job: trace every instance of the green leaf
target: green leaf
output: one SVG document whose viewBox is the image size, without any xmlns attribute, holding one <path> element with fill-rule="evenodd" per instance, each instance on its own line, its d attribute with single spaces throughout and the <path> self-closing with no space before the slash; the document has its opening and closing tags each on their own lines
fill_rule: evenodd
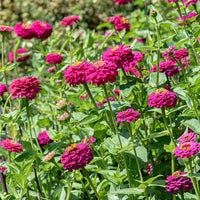
<svg viewBox="0 0 200 200">
<path fill-rule="evenodd" d="M 15 124 L 7 126 L 7 131 L 9 136 L 14 139 L 17 134 L 17 128 L 18 128 L 17 124 Z"/>
<path fill-rule="evenodd" d="M 183 39 L 181 40 L 174 45 L 176 46 L 180 46 L 186 43 L 189 43 L 189 39 Z"/>
<path fill-rule="evenodd" d="M 128 189 L 123 189 L 117 190 L 113 192 L 109 193 L 112 194 L 125 194 L 129 195 L 132 194 L 139 195 L 143 193 L 145 191 L 143 189 L 133 188 L 126 188 Z"/>
<path fill-rule="evenodd" d="M 120 85 L 120 90 L 122 93 L 124 97 L 129 97 L 131 92 L 133 89 L 135 85 L 135 83 L 131 82 L 132 83 L 128 83 Z"/>
<path fill-rule="evenodd" d="M 164 150 L 167 152 L 174 153 L 175 148 L 174 144 L 170 145 L 168 145 L 164 144 Z"/>
<path fill-rule="evenodd" d="M 164 131 L 152 133 L 148 136 L 143 139 L 146 140 L 153 138 L 161 137 L 169 134 L 170 133 L 166 130 L 164 130 Z"/>
<path fill-rule="evenodd" d="M 49 117 L 41 119 L 37 122 L 37 124 L 38 126 L 42 128 L 47 128 L 51 127 L 51 119 L 50 121 Z"/>
<path fill-rule="evenodd" d="M 25 188 L 27 184 L 27 181 L 25 177 L 23 176 L 25 175 L 19 174 L 12 174 L 13 179 L 15 180 L 18 185 L 22 188 Z"/>
<path fill-rule="evenodd" d="M 142 146 L 137 146 L 139 147 L 136 147 L 137 156 L 142 160 L 145 162 L 147 162 L 148 161 L 147 156 L 147 152 L 146 148 Z"/>
<path fill-rule="evenodd" d="M 14 160 L 17 162 L 22 162 L 22 161 L 30 159 L 34 154 L 32 149 L 29 149 L 19 154 Z"/>
<path fill-rule="evenodd" d="M 157 87 L 157 72 L 153 72 L 155 73 L 151 73 L 149 79 L 150 77 L 149 81 L 149 85 L 153 87 Z M 159 73 L 159 81 L 158 85 L 160 86 L 164 84 L 167 80 L 166 75 L 163 73 Z"/>
<path fill-rule="evenodd" d="M 191 119 L 189 120 L 183 121 L 182 124 L 189 127 L 190 128 L 195 132 L 199 134 L 200 134 L 200 124 L 198 120 L 196 119 Z"/>
<path fill-rule="evenodd" d="M 102 112 L 99 116 L 95 115 L 91 115 L 87 116 L 78 122 L 82 125 L 92 123 L 97 121 L 102 118 L 102 114 L 103 114 Z"/>
<path fill-rule="evenodd" d="M 164 175 L 158 175 L 158 176 L 150 178 L 138 186 L 139 189 L 146 189 L 144 188 L 148 187 L 148 185 L 154 181 L 156 179 Z"/>
</svg>

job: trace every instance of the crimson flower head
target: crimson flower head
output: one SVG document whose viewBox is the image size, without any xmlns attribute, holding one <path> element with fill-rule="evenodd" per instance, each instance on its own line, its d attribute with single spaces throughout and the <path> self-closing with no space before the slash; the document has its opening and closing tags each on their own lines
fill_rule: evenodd
<svg viewBox="0 0 200 200">
<path fill-rule="evenodd" d="M 163 60 L 165 61 L 161 61 L 159 64 L 159 71 L 165 73 L 167 77 L 170 77 L 176 75 L 179 71 L 177 65 L 177 63 L 170 60 L 169 61 Z M 157 65 L 155 65 L 154 67 L 153 65 L 152 72 L 157 72 Z"/>
<path fill-rule="evenodd" d="M 182 17 L 185 24 L 186 20 L 194 17 L 197 16 L 197 13 L 193 12 L 191 13 L 189 13 L 188 16 L 186 16 L 182 15 Z M 181 21 L 183 20 L 179 17 L 177 17 L 177 20 L 181 20 Z M 189 23 L 191 23 L 191 24 L 197 20 L 195 19 Z M 179 25 L 182 25 L 182 23 L 179 23 Z M 187 23 L 187 25 L 188 25 L 188 24 Z"/>
<path fill-rule="evenodd" d="M 110 16 L 107 20 L 107 22 L 109 22 L 114 23 L 115 27 L 119 33 L 121 31 L 125 28 L 127 33 L 128 32 L 130 31 L 130 23 L 126 18 L 121 15 L 116 15 L 111 17 Z"/>
<path fill-rule="evenodd" d="M 151 107 L 155 107 L 160 108 L 164 107 L 169 108 L 175 107 L 175 106 L 177 102 L 177 95 L 174 93 L 168 90 L 164 89 L 160 90 L 158 89 L 157 91 L 152 93 L 152 94 L 149 95 L 148 100 L 148 105 Z"/>
<path fill-rule="evenodd" d="M 81 144 L 83 144 L 88 143 L 86 144 L 92 145 L 92 142 L 93 144 L 96 140 L 94 137 L 90 136 L 89 137 L 87 140 L 85 139 L 82 140 Z"/>
<path fill-rule="evenodd" d="M 36 98 L 36 94 L 41 90 L 40 86 L 40 82 L 36 77 L 32 76 L 25 76 L 18 79 L 14 79 L 10 85 L 9 88 L 9 93 L 11 93 L 13 99 L 17 98 L 18 99 L 20 97 L 24 98 L 28 97 L 29 100 Z"/>
<path fill-rule="evenodd" d="M 112 83 L 116 81 L 116 76 L 118 76 L 118 72 L 117 68 L 115 64 L 111 62 L 98 61 L 93 63 L 93 66 L 89 67 L 86 73 L 88 83 L 97 84 L 97 86 L 103 85 L 108 82 Z"/>
<path fill-rule="evenodd" d="M 39 142 L 40 146 L 43 146 L 48 144 L 54 141 L 48 136 L 47 131 L 49 130 L 41 132 L 38 134 L 38 139 L 37 137 L 38 141 L 38 144 Z"/>
<path fill-rule="evenodd" d="M 132 0 L 115 0 L 115 4 L 119 3 L 118 4 L 122 5 L 129 4 L 127 3 L 132 2 Z"/>
<path fill-rule="evenodd" d="M 176 47 L 177 46 L 173 46 L 171 45 L 168 49 L 164 51 L 162 55 L 164 59 L 164 57 L 170 57 L 170 54 L 174 52 L 174 50 Z"/>
<path fill-rule="evenodd" d="M 200 150 L 200 144 L 195 142 L 191 142 L 193 141 L 189 142 L 185 142 L 180 144 L 180 146 L 177 146 L 174 152 L 175 157 L 179 157 L 177 159 L 183 158 L 181 159 L 187 158 L 191 158 L 192 154 L 194 157 Z"/>
<path fill-rule="evenodd" d="M 70 86 L 72 85 L 74 86 L 85 83 L 87 82 L 87 78 L 86 75 L 87 71 L 91 66 L 92 68 L 92 64 L 91 63 L 84 60 L 80 61 L 79 61 L 72 64 L 67 68 L 63 74 L 65 74 L 65 76 L 62 76 L 65 78 L 66 82 L 70 84 Z"/>
<path fill-rule="evenodd" d="M 118 45 L 120 46 L 115 46 L 114 48 L 110 48 L 105 52 L 103 53 L 102 58 L 103 61 L 107 61 L 112 62 L 116 64 L 117 68 L 122 68 L 123 66 L 127 66 L 131 62 L 134 60 L 134 55 L 131 49 L 129 47 L 131 46 Z"/>
<path fill-rule="evenodd" d="M 8 150 L 9 151 L 11 151 L 15 153 L 19 153 L 23 151 L 23 146 L 17 142 L 13 140 L 7 139 L 4 140 L 0 143 L 1 147 L 2 147 Z"/>
<path fill-rule="evenodd" d="M 30 55 L 28 55 L 21 57 L 17 57 L 17 62 L 24 62 L 29 59 Z M 17 50 L 17 54 L 21 54 L 28 53 L 28 50 L 23 48 L 21 48 Z M 14 51 L 12 51 L 9 55 L 9 60 L 12 64 L 14 61 Z"/>
<path fill-rule="evenodd" d="M 8 26 L 0 25 L 0 33 L 4 35 L 5 35 L 13 31 L 13 28 Z"/>
<path fill-rule="evenodd" d="M 191 131 L 188 130 L 188 133 L 182 135 L 178 140 L 180 141 L 179 144 L 187 142 L 195 142 L 197 135 L 195 132 Z"/>
<path fill-rule="evenodd" d="M 178 171 L 174 173 L 173 176 L 168 176 L 165 182 L 166 187 L 166 191 L 168 191 L 170 195 L 171 194 L 175 194 L 179 192 L 180 190 L 187 191 L 188 191 L 193 188 L 191 179 L 185 176 L 180 176 L 186 174 L 186 172 L 182 172 Z"/>
<path fill-rule="evenodd" d="M 79 17 L 77 16 L 70 16 L 63 18 L 61 22 L 61 25 L 72 26 L 73 23 L 75 23 L 79 22 Z"/>
<path fill-rule="evenodd" d="M 187 7 L 193 4 L 193 5 L 198 4 L 196 3 L 200 1 L 200 0 L 183 0 L 183 1 Z"/>
<path fill-rule="evenodd" d="M 46 70 L 48 74 L 49 73 L 52 72 L 56 70 L 56 67 L 54 66 Z"/>
<path fill-rule="evenodd" d="M 129 109 L 125 111 L 123 111 L 118 113 L 116 117 L 117 117 L 116 123 L 118 122 L 122 122 L 127 121 L 129 123 L 134 120 L 135 121 L 139 119 L 140 117 L 139 112 L 134 110 L 135 109 Z"/>
<path fill-rule="evenodd" d="M 21 38 L 26 39 L 33 39 L 31 38 L 35 37 L 35 32 L 31 26 L 25 23 L 17 23 L 14 28 L 14 31 L 16 34 L 17 35 Z"/>
<path fill-rule="evenodd" d="M 35 21 L 31 26 L 31 27 L 34 31 L 37 38 L 40 39 L 47 39 L 52 33 L 52 26 L 46 22 L 44 21 Z"/>
<path fill-rule="evenodd" d="M 7 86 L 4 84 L 0 84 L 0 96 L 2 96 L 6 91 L 7 93 Z"/>
<path fill-rule="evenodd" d="M 174 54 L 174 56 L 177 60 L 185 58 L 189 55 L 188 52 L 188 50 L 184 49 L 179 49 L 181 50 L 174 51 L 173 56 Z"/>
<path fill-rule="evenodd" d="M 73 144 L 70 146 L 66 148 L 65 152 L 61 157 L 61 164 L 65 166 L 63 168 L 70 171 L 79 169 L 84 167 L 85 165 L 90 163 L 93 158 L 92 149 L 87 145 L 89 144 L 80 143 L 82 144 Z"/>
<path fill-rule="evenodd" d="M 51 53 L 47 55 L 46 58 L 46 62 L 50 64 L 60 64 L 62 62 L 63 58 L 59 53 Z"/>
</svg>

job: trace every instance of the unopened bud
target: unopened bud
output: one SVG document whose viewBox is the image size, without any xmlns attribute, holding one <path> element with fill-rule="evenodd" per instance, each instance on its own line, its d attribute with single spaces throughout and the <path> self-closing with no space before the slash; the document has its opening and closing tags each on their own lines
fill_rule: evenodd
<svg viewBox="0 0 200 200">
<path fill-rule="evenodd" d="M 157 12 L 154 10 L 151 11 L 151 16 L 154 18 L 158 17 L 157 16 Z"/>
</svg>

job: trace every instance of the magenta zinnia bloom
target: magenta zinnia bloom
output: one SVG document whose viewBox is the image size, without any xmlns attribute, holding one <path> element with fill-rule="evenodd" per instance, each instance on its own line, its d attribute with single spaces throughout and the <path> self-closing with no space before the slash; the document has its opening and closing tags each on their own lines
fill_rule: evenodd
<svg viewBox="0 0 200 200">
<path fill-rule="evenodd" d="M 31 26 L 25 23 L 19 23 L 15 25 L 14 30 L 14 31 L 16 34 L 17 35 L 21 38 L 26 39 L 33 39 L 31 38 L 35 37 L 35 32 Z"/>
<path fill-rule="evenodd" d="M 112 101 L 116 101 L 114 97 L 110 97 L 108 98 L 110 102 Z M 108 102 L 107 99 L 104 99 L 103 101 L 103 105 Z"/>
<path fill-rule="evenodd" d="M 0 25 L 0 33 L 2 34 L 6 34 L 13 31 L 13 28 L 8 26 Z"/>
<path fill-rule="evenodd" d="M 174 56 L 177 60 L 185 58 L 189 55 L 188 52 L 189 51 L 185 49 L 182 49 L 174 51 L 173 56 L 174 54 Z"/>
<path fill-rule="evenodd" d="M 23 146 L 17 142 L 13 140 L 7 139 L 4 140 L 0 143 L 1 147 L 2 147 L 8 150 L 9 151 L 11 151 L 15 153 L 19 153 L 23 151 Z"/>
<path fill-rule="evenodd" d="M 181 143 L 180 146 L 177 146 L 174 152 L 175 157 L 179 157 L 177 159 L 183 158 L 182 159 L 186 158 L 190 158 L 193 154 L 194 157 L 200 150 L 200 144 L 195 142 L 183 142 L 185 143 Z"/>
<path fill-rule="evenodd" d="M 89 144 L 72 144 L 72 145 L 66 148 L 65 152 L 61 157 L 61 164 L 65 165 L 64 166 L 63 168 L 70 171 L 75 170 L 82 168 L 87 164 L 91 163 L 90 162 L 93 158 L 92 149 L 87 145 Z"/>
<path fill-rule="evenodd" d="M 132 2 L 132 0 L 115 0 L 115 4 L 119 3 L 118 4 L 122 5 L 129 4 L 127 3 Z"/>
<path fill-rule="evenodd" d="M 148 99 L 148 103 L 149 107 L 153 107 L 153 106 L 158 108 L 167 107 L 165 108 L 170 108 L 175 107 L 175 106 L 177 102 L 177 95 L 174 93 L 165 89 L 161 90 L 158 89 L 157 91 L 152 93 L 152 94 L 149 95 Z"/>
<path fill-rule="evenodd" d="M 37 38 L 40 39 L 46 39 L 50 36 L 52 32 L 52 28 L 51 25 L 44 21 L 35 21 L 31 26 L 31 27 L 34 31 Z"/>
<path fill-rule="evenodd" d="M 177 66 L 176 68 L 177 64 L 177 63 L 170 60 L 168 61 L 163 60 L 165 61 L 161 61 L 159 64 L 159 71 L 165 73 L 167 77 L 170 77 L 176 75 L 179 71 Z M 157 72 L 157 65 L 155 65 L 154 67 L 153 65 L 152 72 Z"/>
<path fill-rule="evenodd" d="M 81 60 L 83 61 L 75 62 L 75 63 L 70 65 L 65 71 L 63 74 L 65 74 L 65 76 L 62 76 L 67 80 L 65 81 L 71 85 L 69 86 L 73 85 L 74 86 L 85 83 L 87 82 L 86 73 L 89 68 L 93 66 L 92 65 L 90 62 L 86 62 L 85 60 Z"/>
<path fill-rule="evenodd" d="M 115 46 L 114 48 L 110 48 L 105 52 L 103 53 L 102 58 L 103 61 L 108 61 L 112 62 L 116 64 L 117 68 L 122 68 L 123 66 L 127 66 L 128 64 L 134 60 L 134 54 L 130 48 L 129 47 L 131 46 L 118 45 L 120 46 Z"/>
<path fill-rule="evenodd" d="M 82 141 L 81 144 L 84 144 L 87 143 L 87 144 L 92 145 L 92 143 L 94 143 L 97 140 L 94 137 L 91 136 L 89 136 L 89 138 L 86 140 L 86 139 L 83 139 Z M 91 142 L 93 142 L 91 143 Z"/>
<path fill-rule="evenodd" d="M 188 14 L 188 19 L 187 16 L 182 15 L 182 17 L 184 22 L 184 24 L 186 20 L 194 17 L 197 16 L 197 13 L 193 12 Z M 181 20 L 181 21 L 183 20 L 179 17 L 177 17 L 177 20 Z M 191 24 L 197 20 L 195 19 L 189 23 L 191 23 Z M 182 23 L 179 23 L 179 25 L 182 25 Z M 188 24 L 187 23 L 187 25 L 188 25 Z"/>
<path fill-rule="evenodd" d="M 6 91 L 7 93 L 7 86 L 4 84 L 0 84 L 0 96 L 2 96 Z"/>
<path fill-rule="evenodd" d="M 187 142 L 195 142 L 195 140 L 197 136 L 198 135 L 194 132 L 190 131 L 187 131 L 189 132 L 181 136 L 178 140 L 180 141 L 179 144 Z"/>
<path fill-rule="evenodd" d="M 170 57 L 170 54 L 174 52 L 174 49 L 177 47 L 175 46 L 171 46 L 166 50 L 164 51 L 162 55 L 164 59 L 165 56 L 166 57 Z"/>
<path fill-rule="evenodd" d="M 138 38 L 137 41 L 138 43 L 142 43 L 146 42 L 147 39 L 145 38 Z"/>
<path fill-rule="evenodd" d="M 30 55 L 27 55 L 23 57 L 17 57 L 17 62 L 23 62 L 29 59 Z M 21 54 L 28 53 L 28 50 L 24 49 L 25 48 L 21 48 L 17 50 L 17 54 Z M 14 51 L 12 51 L 9 55 L 9 60 L 12 64 L 14 61 Z"/>
<path fill-rule="evenodd" d="M 187 191 L 193 188 L 191 179 L 185 176 L 179 176 L 182 175 L 186 174 L 186 172 L 182 172 L 178 171 L 176 172 L 175 172 L 173 176 L 168 176 L 165 182 L 166 187 L 166 191 L 168 191 L 170 195 L 171 194 L 175 194 L 179 192 L 179 190 L 182 190 Z"/>
<path fill-rule="evenodd" d="M 117 68 L 115 64 L 111 62 L 98 61 L 92 64 L 94 65 L 88 69 L 86 74 L 88 83 L 97 84 L 97 86 L 103 85 L 108 82 L 112 83 L 116 81 L 116 76 L 118 76 L 118 72 Z"/>
<path fill-rule="evenodd" d="M 183 1 L 187 7 L 193 4 L 196 5 L 194 4 L 198 4 L 196 3 L 200 1 L 200 0 L 183 0 Z"/>
<path fill-rule="evenodd" d="M 140 117 L 139 113 L 138 111 L 134 111 L 134 109 L 129 109 L 125 111 L 123 111 L 118 113 L 116 117 L 117 117 L 116 123 L 117 122 L 122 122 L 127 121 L 129 123 L 134 120 L 135 121 L 139 119 Z"/>
<path fill-rule="evenodd" d="M 18 99 L 20 97 L 24 98 L 28 97 L 29 100 L 36 98 L 36 94 L 41 90 L 40 86 L 40 82 L 36 77 L 32 76 L 25 76 L 18 79 L 14 79 L 10 85 L 9 88 L 9 94 L 10 92 L 13 96 L 12 97 L 13 99 L 16 98 Z"/>
<path fill-rule="evenodd" d="M 127 33 L 128 32 L 130 31 L 130 23 L 126 18 L 121 15 L 114 15 L 116 16 L 109 17 L 107 20 L 107 22 L 110 22 L 115 24 L 115 27 L 119 33 L 121 31 L 125 28 Z"/>
<path fill-rule="evenodd" d="M 51 53 L 47 55 L 46 58 L 46 62 L 50 64 L 60 64 L 62 62 L 63 58 L 59 53 Z"/>
<path fill-rule="evenodd" d="M 54 66 L 46 70 L 48 74 L 49 73 L 52 72 L 56 70 L 56 67 Z"/>
<path fill-rule="evenodd" d="M 70 16 L 63 18 L 61 22 L 61 25 L 71 26 L 74 22 L 75 23 L 79 22 L 79 17 L 77 16 Z"/>
<path fill-rule="evenodd" d="M 54 141 L 48 136 L 47 131 L 49 130 L 41 132 L 38 134 L 38 139 L 37 137 L 38 142 L 40 145 L 41 146 L 47 145 L 48 144 Z"/>
</svg>

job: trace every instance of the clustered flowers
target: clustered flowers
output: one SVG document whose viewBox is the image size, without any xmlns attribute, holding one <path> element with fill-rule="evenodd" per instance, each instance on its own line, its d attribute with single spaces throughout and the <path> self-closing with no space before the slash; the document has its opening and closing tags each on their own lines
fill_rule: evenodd
<svg viewBox="0 0 200 200">
<path fill-rule="evenodd" d="M 185 176 L 180 176 L 186 174 L 186 172 L 182 172 L 178 171 L 172 176 L 168 176 L 165 182 L 166 187 L 166 191 L 168 191 L 170 195 L 171 194 L 175 194 L 179 192 L 180 190 L 187 191 L 188 191 L 193 188 L 191 179 Z"/>
<path fill-rule="evenodd" d="M 14 79 L 10 85 L 9 88 L 9 93 L 11 93 L 13 99 L 17 98 L 18 99 L 20 97 L 24 98 L 28 97 L 29 100 L 36 98 L 36 94 L 41 90 L 40 86 L 40 82 L 36 77 L 32 76 L 25 76 L 18 79 Z"/>
<path fill-rule="evenodd" d="M 63 168 L 70 171 L 75 170 L 82 168 L 88 164 L 90 163 L 93 158 L 93 155 L 92 150 L 88 145 L 87 143 L 82 143 L 80 144 L 73 144 L 70 146 L 66 148 L 65 152 L 61 157 L 61 164 L 64 165 Z"/>
<path fill-rule="evenodd" d="M 11 151 L 15 153 L 19 153 L 23 151 L 23 146 L 17 142 L 13 140 L 7 139 L 4 140 L 0 142 L 2 143 L 0 143 L 1 147 L 2 147 L 8 150 L 9 151 Z"/>
<path fill-rule="evenodd" d="M 175 107 L 175 106 L 177 102 L 177 95 L 174 93 L 168 90 L 164 89 L 160 90 L 158 89 L 157 91 L 152 93 L 152 94 L 149 95 L 148 100 L 148 105 L 151 107 L 155 107 L 160 108 L 164 107 L 169 108 Z"/>
</svg>

